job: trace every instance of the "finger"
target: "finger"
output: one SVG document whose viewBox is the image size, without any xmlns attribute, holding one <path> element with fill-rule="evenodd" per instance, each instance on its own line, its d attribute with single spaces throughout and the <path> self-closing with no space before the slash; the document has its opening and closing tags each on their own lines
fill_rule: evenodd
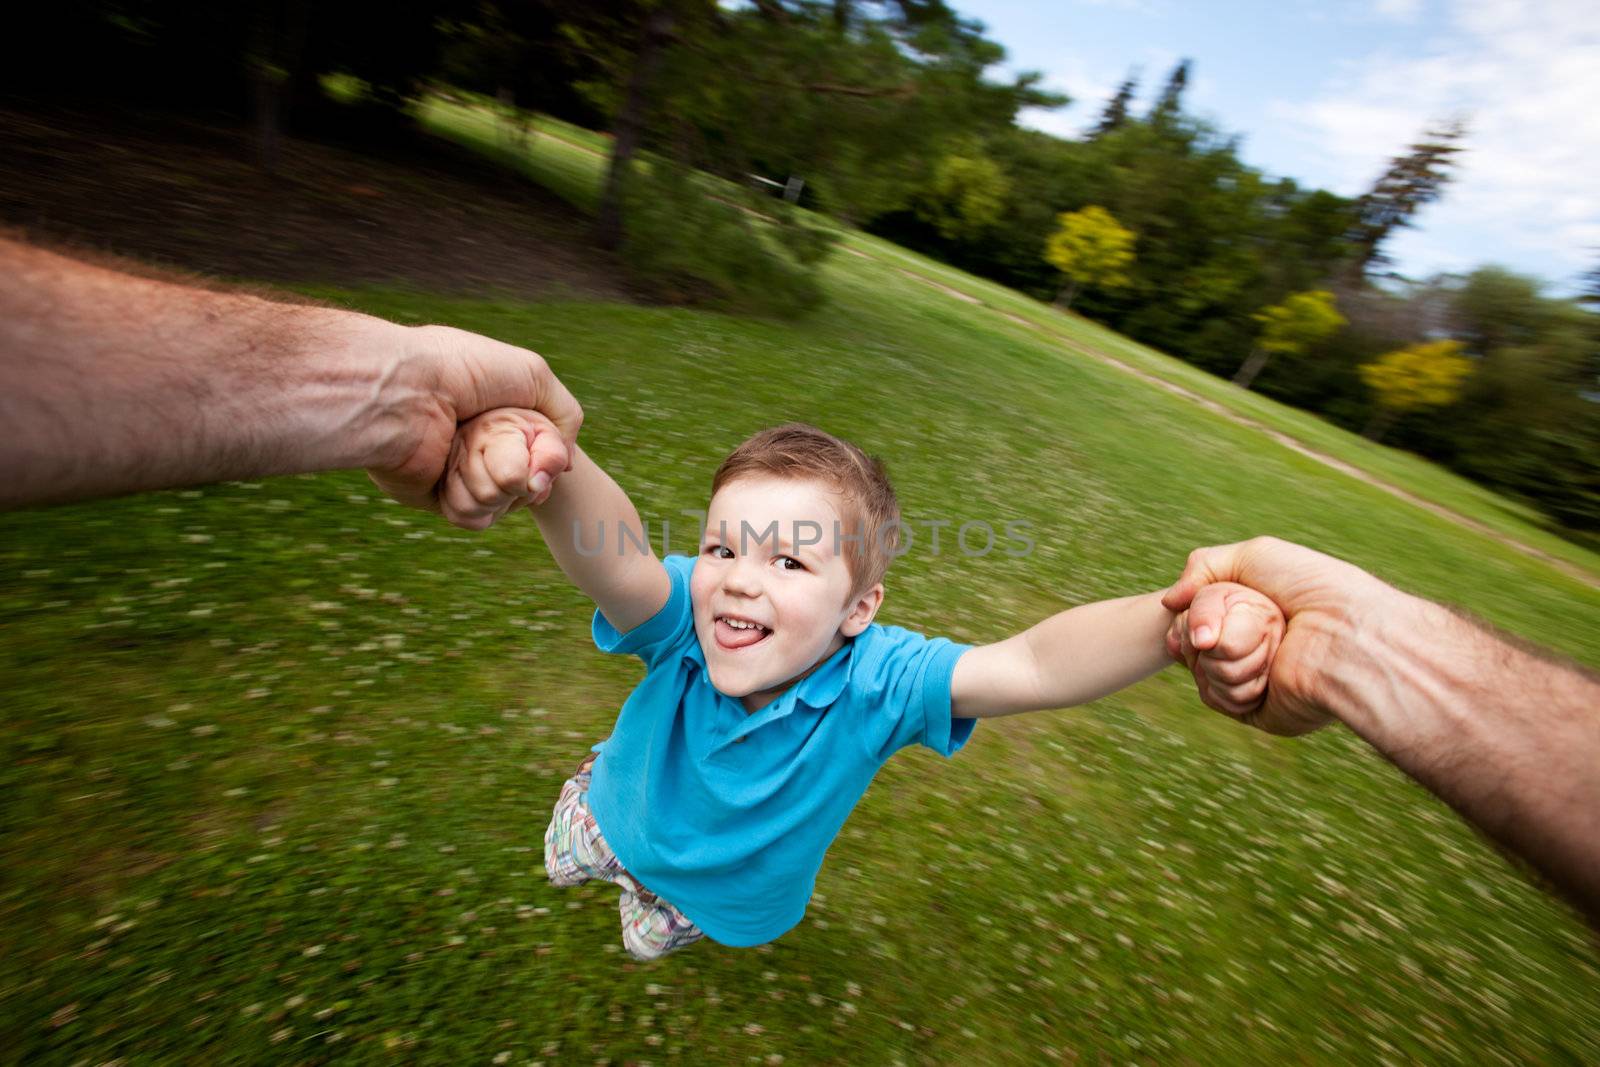
<svg viewBox="0 0 1600 1067">
<path fill-rule="evenodd" d="M 1166 648 L 1170 656 L 1175 660 L 1182 661 L 1182 635 L 1186 625 L 1187 613 L 1180 613 L 1170 623 L 1165 635 Z"/>
<path fill-rule="evenodd" d="M 1201 677 L 1198 666 L 1202 653 L 1194 647 L 1189 631 L 1186 629 L 1181 635 L 1180 652 L 1185 664 L 1198 681 Z"/>
<path fill-rule="evenodd" d="M 1217 658 L 1222 660 L 1242 658 L 1253 651 L 1272 634 L 1281 630 L 1281 619 L 1275 607 L 1267 603 L 1254 601 L 1254 592 L 1229 585 L 1231 592 L 1226 598 L 1227 604 L 1213 651 Z"/>
<path fill-rule="evenodd" d="M 1258 709 L 1258 703 L 1242 704 L 1235 702 L 1216 690 L 1203 675 L 1197 675 L 1197 687 L 1200 698 L 1207 707 L 1238 720 Z"/>
<path fill-rule="evenodd" d="M 497 497 L 502 499 L 529 500 L 533 495 L 529 488 L 531 469 L 528 436 L 523 430 L 514 427 L 493 435 L 483 443 L 481 457 L 481 466 L 485 476 L 495 488 Z"/>
<path fill-rule="evenodd" d="M 456 478 L 475 502 L 478 510 L 491 511 L 502 503 L 506 496 L 487 469 L 481 443 L 474 446 L 463 459 L 456 474 Z"/>
<path fill-rule="evenodd" d="M 443 489 L 439 495 L 440 513 L 452 524 L 465 529 L 484 529 L 493 519 L 487 508 L 469 491 L 457 469 L 447 474 Z"/>
<path fill-rule="evenodd" d="M 1163 595 L 1162 603 L 1170 611 L 1180 611 L 1190 606 L 1193 599 L 1201 588 L 1216 581 L 1235 580 L 1237 565 L 1238 544 L 1197 549 L 1190 553 L 1183 572 L 1178 581 Z"/>
<path fill-rule="evenodd" d="M 488 338 L 452 330 L 447 337 L 457 351 L 467 358 L 463 360 L 469 381 L 463 383 L 457 398 L 456 419 L 463 421 L 495 408 L 531 409 L 544 415 L 554 424 L 559 435 L 570 444 L 576 440 L 583 418 L 581 406 L 540 355 L 531 351 Z"/>
<path fill-rule="evenodd" d="M 1236 707 L 1253 709 L 1261 700 L 1267 688 L 1267 678 L 1263 675 L 1239 684 L 1230 685 L 1216 683 L 1208 679 L 1208 689 L 1214 696 Z"/>
<path fill-rule="evenodd" d="M 1220 639 L 1227 610 L 1227 588 L 1217 585 L 1207 585 L 1197 591 L 1188 610 L 1188 634 L 1194 647 L 1203 651 L 1213 649 Z"/>
<path fill-rule="evenodd" d="M 576 446 L 555 433 L 535 431 L 532 435 L 527 489 L 537 503 L 542 503 L 547 496 L 554 480 L 561 474 L 570 470 L 577 451 Z"/>
<path fill-rule="evenodd" d="M 473 461 L 473 452 L 467 439 L 459 435 L 452 447 L 444 478 L 437 495 L 439 512 L 454 525 L 467 529 L 481 529 L 489 524 L 488 508 L 472 492 L 467 480 L 468 473 Z"/>
<path fill-rule="evenodd" d="M 559 434 L 568 447 L 567 461 L 562 470 L 569 470 L 574 457 L 570 454 L 583 420 L 583 412 L 576 399 L 546 366 L 548 377 L 548 395 L 543 403 L 536 406 L 535 410 L 543 414 L 554 423 Z"/>
<path fill-rule="evenodd" d="M 1265 674 L 1270 654 L 1270 642 L 1264 635 L 1255 648 L 1242 656 L 1230 659 L 1221 657 L 1212 652 L 1202 657 L 1201 666 L 1209 678 L 1222 685 L 1236 685 Z"/>
<path fill-rule="evenodd" d="M 1240 703 L 1233 700 L 1215 690 L 1209 690 L 1206 703 L 1215 710 L 1238 720 L 1249 722 L 1249 718 L 1261 709 L 1261 703 L 1259 699 L 1250 702 Z"/>
</svg>

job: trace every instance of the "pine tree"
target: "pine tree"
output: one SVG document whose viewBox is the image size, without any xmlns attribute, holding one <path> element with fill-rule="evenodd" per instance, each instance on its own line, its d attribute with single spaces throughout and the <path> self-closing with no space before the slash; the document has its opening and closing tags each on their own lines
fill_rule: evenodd
<svg viewBox="0 0 1600 1067">
<path fill-rule="evenodd" d="M 1387 262 L 1379 248 L 1396 228 L 1413 225 L 1412 219 L 1421 207 L 1440 198 L 1445 185 L 1452 179 L 1456 161 L 1453 157 L 1465 148 L 1461 143 L 1466 133 L 1465 121 L 1457 119 L 1429 128 L 1404 156 L 1394 158 L 1371 190 L 1357 201 L 1356 221 L 1349 237 L 1356 251 L 1350 266 L 1353 279 L 1363 277 L 1374 264 Z"/>
<path fill-rule="evenodd" d="M 1169 75 L 1168 80 L 1149 115 L 1149 121 L 1154 124 L 1163 124 L 1176 118 L 1181 110 L 1182 96 L 1187 86 L 1193 61 L 1185 57 L 1177 64 Z"/>
<path fill-rule="evenodd" d="M 1581 277 L 1583 287 L 1577 299 L 1581 303 L 1595 305 L 1600 305 L 1600 262 Z"/>
<path fill-rule="evenodd" d="M 1133 69 L 1113 96 L 1108 101 L 1101 117 L 1089 136 L 1090 141 L 1099 138 L 1125 125 L 1129 119 L 1130 107 L 1137 90 L 1139 78 L 1138 71 Z"/>
</svg>

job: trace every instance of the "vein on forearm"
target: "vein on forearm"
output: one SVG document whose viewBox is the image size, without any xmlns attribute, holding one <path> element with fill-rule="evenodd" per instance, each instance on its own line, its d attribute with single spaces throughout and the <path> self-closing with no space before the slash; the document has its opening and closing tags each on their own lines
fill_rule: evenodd
<svg viewBox="0 0 1600 1067">
<path fill-rule="evenodd" d="M 355 431 L 370 424 L 377 370 L 352 357 L 358 333 L 378 321 L 336 310 L 276 304 L 243 294 L 207 291 L 113 272 L 0 239 L 0 266 L 12 279 L 0 293 L 0 414 L 9 430 L 1 454 L 7 473 L 0 504 L 49 501 L 160 486 L 359 464 L 373 443 Z"/>
<path fill-rule="evenodd" d="M 1600 920 L 1600 836 L 1592 829 L 1600 808 L 1600 677 L 1576 664 L 1561 662 L 1441 606 L 1407 597 L 1403 613 L 1362 633 L 1340 666 L 1335 711 L 1360 735 L 1405 772 L 1446 801 L 1491 838 L 1538 869 L 1594 919 Z"/>
</svg>

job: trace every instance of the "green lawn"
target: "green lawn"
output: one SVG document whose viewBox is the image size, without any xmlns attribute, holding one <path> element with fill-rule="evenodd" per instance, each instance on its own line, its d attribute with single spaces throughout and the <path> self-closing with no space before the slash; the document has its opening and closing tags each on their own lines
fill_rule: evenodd
<svg viewBox="0 0 1600 1067">
<path fill-rule="evenodd" d="M 356 473 L 223 486 L 0 516 L 0 669 L 5 672 L 0 1058 L 21 1063 L 419 1061 L 439 1063 L 1028 1063 L 1050 1061 L 1579 1063 L 1600 1060 L 1600 969 L 1586 932 L 1435 803 L 1340 730 L 1289 743 L 1242 731 L 1200 707 L 1176 669 L 1089 708 L 985 724 L 954 761 L 914 752 L 892 760 L 833 848 L 805 923 L 758 951 L 703 944 L 648 966 L 619 952 L 614 889 L 553 890 L 541 878 L 539 840 L 561 778 L 609 725 L 640 669 L 592 650 L 585 605 L 563 582 L 526 519 L 475 536 L 388 504 Z M 1600 666 L 1600 591 L 1005 320 L 905 277 L 887 255 L 831 260 L 827 308 L 788 325 L 681 309 L 459 301 L 382 291 L 317 294 L 405 321 L 444 321 L 540 349 L 586 405 L 585 443 L 682 550 L 719 458 L 753 429 L 799 417 L 853 438 L 887 459 L 915 533 L 933 519 L 1029 520 L 1038 547 L 1029 557 L 932 555 L 923 536 L 891 572 L 884 620 L 972 641 L 990 640 L 1069 604 L 1166 585 L 1191 547 L 1266 531 L 1313 544 Z M 1339 444 L 1375 470 L 1393 458 L 1352 439 Z"/>
</svg>

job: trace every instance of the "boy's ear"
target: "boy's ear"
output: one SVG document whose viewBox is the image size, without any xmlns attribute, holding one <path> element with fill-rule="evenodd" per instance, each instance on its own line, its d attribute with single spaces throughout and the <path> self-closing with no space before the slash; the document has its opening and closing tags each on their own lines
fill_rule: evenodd
<svg viewBox="0 0 1600 1067">
<path fill-rule="evenodd" d="M 851 605 L 850 611 L 841 626 L 841 631 L 844 636 L 853 638 L 865 630 L 870 624 L 881 606 L 885 593 L 883 583 L 877 583 L 859 595 Z"/>
</svg>

